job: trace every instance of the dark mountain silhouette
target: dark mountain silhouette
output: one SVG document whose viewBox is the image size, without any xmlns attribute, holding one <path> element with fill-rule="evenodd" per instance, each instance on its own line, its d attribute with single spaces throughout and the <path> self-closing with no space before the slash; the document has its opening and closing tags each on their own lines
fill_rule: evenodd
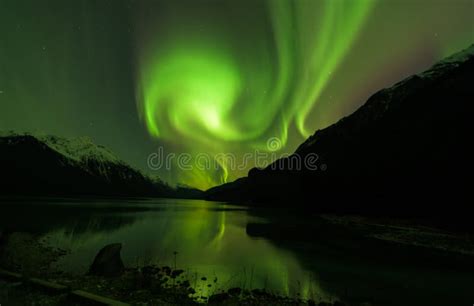
<svg viewBox="0 0 474 306">
<path fill-rule="evenodd" d="M 376 93 L 361 107 L 351 115 L 324 129 L 319 130 L 302 144 L 293 155 L 276 161 L 264 169 L 251 169 L 246 177 L 231 183 L 213 188 L 206 192 L 206 199 L 226 200 L 295 207 L 302 206 L 325 212 L 380 212 L 424 214 L 429 213 L 457 213 L 468 208 L 470 193 L 467 186 L 469 153 L 470 125 L 472 118 L 469 105 L 474 102 L 474 44 L 471 47 L 438 63 L 424 73 L 412 76 L 392 86 Z M 303 161 L 310 154 L 318 154 L 317 170 L 297 166 L 296 159 Z"/>
<path fill-rule="evenodd" d="M 88 138 L 67 139 L 53 136 L 37 136 L 26 134 L 4 133 L 0 138 L 0 164 L 2 183 L 0 187 L 0 194 L 7 195 L 88 196 L 149 196 L 178 197 L 180 193 L 197 194 L 198 192 L 181 188 L 175 189 L 156 178 L 151 178 L 134 169 L 122 161 L 103 146 L 96 145 Z"/>
</svg>

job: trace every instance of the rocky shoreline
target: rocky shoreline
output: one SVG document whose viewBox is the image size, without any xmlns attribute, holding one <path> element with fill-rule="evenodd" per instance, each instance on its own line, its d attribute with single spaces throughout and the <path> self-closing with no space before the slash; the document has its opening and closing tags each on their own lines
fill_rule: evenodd
<svg viewBox="0 0 474 306">
<path fill-rule="evenodd" d="M 118 305 L 122 304 L 139 305 L 195 305 L 199 304 L 222 305 L 344 305 L 337 301 L 330 303 L 283 296 L 261 289 L 245 290 L 241 288 L 219 289 L 218 280 L 201 277 L 197 278 L 178 268 L 151 265 L 140 267 L 125 267 L 120 258 L 120 244 L 106 246 L 98 253 L 90 270 L 86 275 L 76 276 L 53 268 L 53 263 L 66 254 L 66 251 L 49 247 L 40 242 L 34 235 L 16 232 L 14 233 L 2 233 L 0 256 L 0 268 L 13 272 L 4 272 L 0 278 L 0 299 L 6 304 L 33 305 L 88 305 L 91 301 L 104 305 Z M 205 295 L 202 291 L 203 287 L 212 288 L 212 294 Z M 39 280 L 40 284 L 31 281 L 31 279 Z"/>
</svg>

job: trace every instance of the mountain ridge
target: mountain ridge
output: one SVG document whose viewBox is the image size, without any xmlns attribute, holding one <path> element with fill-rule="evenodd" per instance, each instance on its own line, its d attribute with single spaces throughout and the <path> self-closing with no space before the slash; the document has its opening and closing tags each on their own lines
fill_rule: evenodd
<svg viewBox="0 0 474 306">
<path fill-rule="evenodd" d="M 71 139 L 49 135 L 36 135 L 28 133 L 0 132 L 0 166 L 4 183 L 0 187 L 0 193 L 7 195 L 33 195 L 62 196 L 120 196 L 183 197 L 199 197 L 200 191 L 189 188 L 172 188 L 157 177 L 152 178 L 135 169 L 119 158 L 104 146 L 97 145 L 89 137 L 82 137 Z"/>
<path fill-rule="evenodd" d="M 469 126 L 468 106 L 474 99 L 474 89 L 470 82 L 474 77 L 474 44 L 469 47 L 435 64 L 428 70 L 409 77 L 377 92 L 352 114 L 343 118 L 329 127 L 317 131 L 299 146 L 290 157 L 277 160 L 263 169 L 254 168 L 249 171 L 248 176 L 231 183 L 209 189 L 206 193 L 206 199 L 259 203 L 263 205 L 286 205 L 292 203 L 312 209 L 331 212 L 371 212 L 383 210 L 374 203 L 382 201 L 389 203 L 394 212 L 410 212 L 421 214 L 429 212 L 423 200 L 430 198 L 460 201 L 458 209 L 465 209 L 467 205 L 463 197 L 469 192 L 463 177 L 467 175 Z M 328 166 L 325 171 L 293 170 L 289 167 L 292 156 L 304 157 L 311 153 L 317 153 L 320 165 Z M 417 200 L 423 202 L 420 207 L 393 203 L 407 200 Z M 363 201 L 362 205 L 355 205 L 355 201 Z M 439 212 L 443 208 L 431 207 Z"/>
</svg>

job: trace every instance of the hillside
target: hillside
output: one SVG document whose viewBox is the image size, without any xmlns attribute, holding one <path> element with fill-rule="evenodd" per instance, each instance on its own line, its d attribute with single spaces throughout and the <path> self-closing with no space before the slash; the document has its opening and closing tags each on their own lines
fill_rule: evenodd
<svg viewBox="0 0 474 306">
<path fill-rule="evenodd" d="M 407 78 L 389 88 L 383 89 L 371 96 L 366 103 L 351 115 L 324 129 L 317 131 L 296 149 L 294 154 L 288 158 L 278 160 L 264 169 L 250 169 L 248 177 L 211 189 L 206 192 L 207 199 L 247 202 L 271 205 L 305 207 L 326 212 L 385 212 L 423 214 L 455 213 L 468 208 L 470 192 L 467 183 L 469 159 L 469 147 L 471 114 L 469 105 L 474 101 L 474 45 L 436 64 L 427 71 Z M 291 158 L 303 159 L 309 154 L 317 154 L 319 167 L 316 171 L 305 168 L 295 169 Z"/>
<path fill-rule="evenodd" d="M 88 138 L 67 139 L 54 136 L 36 136 L 28 134 L 2 133 L 0 137 L 0 164 L 2 180 L 0 187 L 0 193 L 4 195 L 55 195 L 67 196 L 90 195 L 113 196 L 170 196 L 174 191 L 171 187 L 160 181 L 156 182 L 129 166 L 104 147 L 96 145 Z"/>
</svg>

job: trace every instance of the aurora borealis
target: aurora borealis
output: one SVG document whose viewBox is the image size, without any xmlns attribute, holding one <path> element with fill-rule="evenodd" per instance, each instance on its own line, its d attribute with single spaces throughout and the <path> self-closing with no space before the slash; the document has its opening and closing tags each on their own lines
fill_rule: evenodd
<svg viewBox="0 0 474 306">
<path fill-rule="evenodd" d="M 194 140 L 213 143 L 253 141 L 263 145 L 270 134 L 285 140 L 288 126 L 294 122 L 303 136 L 310 136 L 304 125 L 309 109 L 316 101 L 345 53 L 349 48 L 372 5 L 372 0 L 350 1 L 277 1 L 260 2 L 262 12 L 258 24 L 252 29 L 237 27 L 215 30 L 216 24 L 206 24 L 207 18 L 196 18 L 205 22 L 187 24 L 188 18 L 173 20 L 174 25 L 167 25 L 157 36 L 171 37 L 160 42 L 141 65 L 141 92 L 144 116 L 150 133 L 155 136 L 173 138 L 184 136 Z M 231 43 L 238 36 L 259 44 L 244 46 Z M 169 10 L 177 11 L 181 8 L 174 7 Z M 196 27 L 200 27 L 201 31 L 192 31 Z"/>
<path fill-rule="evenodd" d="M 160 145 L 168 152 L 209 153 L 234 153 L 238 156 L 256 149 L 265 150 L 268 138 L 278 137 L 284 145 L 280 152 L 290 152 L 309 135 L 351 113 L 376 91 L 412 74 L 427 68 L 437 60 L 474 42 L 474 2 L 470 0 L 443 1 L 433 0 L 400 1 L 396 0 L 252 0 L 168 0 L 68 1 L 0 0 L 0 130 L 28 130 L 73 137 L 86 135 L 109 147 L 128 162 L 148 172 L 145 158 Z M 214 172 L 165 170 L 154 173 L 173 184 L 179 182 L 204 188 L 243 176 L 254 165 L 250 163 L 245 170 L 220 169 Z"/>
</svg>

